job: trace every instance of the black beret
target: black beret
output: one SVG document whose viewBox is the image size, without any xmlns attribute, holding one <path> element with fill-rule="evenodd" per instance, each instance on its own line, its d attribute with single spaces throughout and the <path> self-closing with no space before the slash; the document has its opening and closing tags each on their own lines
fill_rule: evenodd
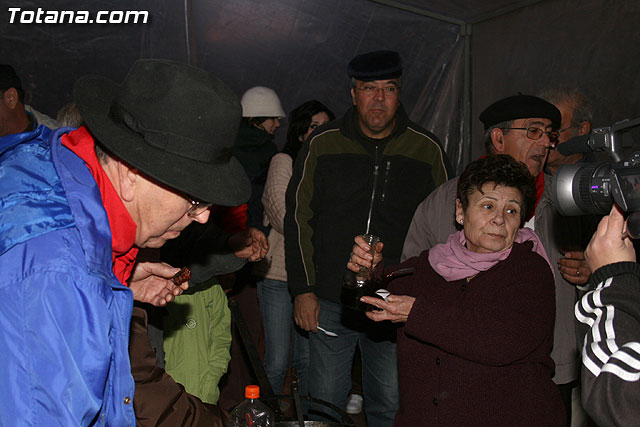
<svg viewBox="0 0 640 427">
<path fill-rule="evenodd" d="M 349 77 L 364 81 L 382 80 L 387 79 L 392 79 L 400 77 L 402 73 L 402 60 L 398 52 L 381 50 L 362 54 L 355 57 L 349 62 L 347 69 Z"/>
<path fill-rule="evenodd" d="M 17 75 L 13 67 L 9 65 L 5 64 L 0 64 L 0 90 L 3 91 L 13 87 L 17 90 L 22 90 L 21 80 Z"/>
<path fill-rule="evenodd" d="M 559 130 L 561 122 L 561 113 L 554 105 L 540 98 L 535 96 L 519 94 L 505 98 L 495 102 L 485 109 L 479 116 L 479 120 L 483 122 L 485 130 L 499 123 L 516 119 L 533 118 L 546 118 L 552 121 L 552 127 Z"/>
</svg>

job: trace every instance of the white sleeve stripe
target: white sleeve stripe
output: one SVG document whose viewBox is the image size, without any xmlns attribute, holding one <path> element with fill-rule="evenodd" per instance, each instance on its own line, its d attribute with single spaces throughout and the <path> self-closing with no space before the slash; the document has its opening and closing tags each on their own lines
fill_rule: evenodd
<svg viewBox="0 0 640 427">
<path fill-rule="evenodd" d="M 600 341 L 596 341 L 594 340 L 590 347 L 591 352 L 589 352 L 589 348 L 587 348 L 587 353 L 590 353 L 594 356 L 604 364 L 608 361 L 609 357 L 611 357 L 612 352 L 605 351 L 600 344 Z"/>
<path fill-rule="evenodd" d="M 583 349 L 583 355 L 582 362 L 585 368 L 587 368 L 593 375 L 597 377 L 600 373 L 600 369 L 598 365 L 591 360 L 587 355 L 586 349 Z"/>
<path fill-rule="evenodd" d="M 624 347 L 622 349 L 614 354 L 610 355 L 612 359 L 617 359 L 623 363 L 627 364 L 631 368 L 637 370 L 635 371 L 640 371 L 640 361 L 637 357 L 622 350 Z M 637 343 L 629 343 L 632 344 L 639 344 Z"/>
<path fill-rule="evenodd" d="M 617 376 L 626 381 L 638 381 L 640 378 L 640 361 L 639 352 L 635 351 L 636 355 L 627 353 L 625 350 L 629 350 L 626 345 L 622 348 L 613 354 L 609 358 L 599 359 L 603 362 L 602 364 L 594 363 L 594 360 L 588 356 L 588 351 L 585 347 L 583 351 L 583 364 L 593 375 L 597 377 L 603 372 L 608 372 Z M 629 347 L 640 350 L 640 342 L 629 343 Z M 592 347 L 598 347 L 595 343 Z M 601 350 L 599 353 L 602 354 Z"/>
<path fill-rule="evenodd" d="M 640 343 L 638 342 L 629 342 L 624 345 L 623 348 L 628 348 L 635 352 L 640 356 Z"/>
<path fill-rule="evenodd" d="M 607 364 L 603 367 L 601 372 L 608 372 L 614 375 L 625 381 L 632 382 L 637 382 L 640 378 L 640 372 L 629 372 L 622 368 L 616 365 L 611 364 Z"/>
<path fill-rule="evenodd" d="M 591 326 L 590 332 L 592 339 L 591 345 L 583 347 L 583 364 L 596 378 L 603 372 L 608 372 L 625 381 L 638 381 L 640 377 L 640 343 L 636 342 L 627 343 L 621 348 L 617 345 L 614 326 L 615 310 L 614 306 L 603 304 L 601 297 L 601 291 L 611 285 L 612 277 L 600 283 L 594 291 L 587 293 L 575 307 L 576 319 Z"/>
<path fill-rule="evenodd" d="M 613 326 L 614 314 L 614 306 L 606 306 L 606 310 L 607 316 L 605 319 L 604 327 L 605 329 L 605 337 L 612 339 L 606 339 L 605 341 L 607 344 L 611 353 L 615 353 L 618 349 L 618 345 L 615 341 L 615 331 Z"/>
<path fill-rule="evenodd" d="M 590 327 L 594 324 L 594 317 L 588 317 L 587 314 L 588 312 L 585 307 L 586 301 L 583 297 L 576 303 L 574 312 L 577 320 L 584 324 L 586 324 Z"/>
</svg>

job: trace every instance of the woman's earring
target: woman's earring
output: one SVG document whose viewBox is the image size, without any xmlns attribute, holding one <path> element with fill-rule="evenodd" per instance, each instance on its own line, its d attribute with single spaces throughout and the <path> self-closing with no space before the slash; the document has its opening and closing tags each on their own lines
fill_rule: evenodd
<svg viewBox="0 0 640 427">
<path fill-rule="evenodd" d="M 458 222 L 460 225 L 463 225 L 463 218 L 460 218 Z"/>
</svg>

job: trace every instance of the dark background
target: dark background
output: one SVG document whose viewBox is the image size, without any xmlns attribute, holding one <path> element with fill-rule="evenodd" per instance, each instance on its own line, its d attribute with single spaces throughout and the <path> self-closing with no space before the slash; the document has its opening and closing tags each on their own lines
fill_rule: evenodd
<svg viewBox="0 0 640 427">
<path fill-rule="evenodd" d="M 412 119 L 439 136 L 458 172 L 471 159 L 483 154 L 482 127 L 476 116 L 492 101 L 518 92 L 535 93 L 547 85 L 574 85 L 583 88 L 595 102 L 595 126 L 609 125 L 622 119 L 640 117 L 640 31 L 636 28 L 640 19 L 640 1 L 569 0 L 519 1 L 499 0 L 257 0 L 185 0 L 81 1 L 67 0 L 48 2 L 0 0 L 0 62 L 12 64 L 20 75 L 27 94 L 27 103 L 55 118 L 57 109 L 71 100 L 74 81 L 83 74 L 100 74 L 120 82 L 137 58 L 164 58 L 185 61 L 215 73 L 241 95 L 247 88 L 261 84 L 277 91 L 286 112 L 312 97 L 320 100 L 340 115 L 351 105 L 346 65 L 354 55 L 376 49 L 397 49 L 405 61 L 401 98 Z M 33 10 L 149 10 L 149 24 L 9 24 L 9 7 Z M 281 129 L 278 138 L 281 142 L 286 131 Z"/>
</svg>

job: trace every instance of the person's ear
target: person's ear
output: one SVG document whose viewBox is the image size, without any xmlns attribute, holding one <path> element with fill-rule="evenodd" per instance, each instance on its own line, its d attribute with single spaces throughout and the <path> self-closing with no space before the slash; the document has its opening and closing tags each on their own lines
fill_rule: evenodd
<svg viewBox="0 0 640 427">
<path fill-rule="evenodd" d="M 351 93 L 353 105 L 356 105 L 356 96 L 355 89 L 353 86 L 351 89 Z"/>
<path fill-rule="evenodd" d="M 580 136 L 587 135 L 591 130 L 591 123 L 588 121 L 583 121 L 578 125 L 577 130 L 577 134 Z"/>
<path fill-rule="evenodd" d="M 139 191 L 139 186 L 142 180 L 137 169 L 131 168 L 122 162 L 118 162 L 118 171 L 117 176 L 121 199 L 126 202 L 130 202 L 134 200 L 137 191 Z"/>
<path fill-rule="evenodd" d="M 12 87 L 4 91 L 3 95 L 2 100 L 9 109 L 14 110 L 19 102 L 19 98 L 17 90 Z"/>
<path fill-rule="evenodd" d="M 504 153 L 505 147 L 504 134 L 501 128 L 493 128 L 490 135 L 493 147 L 496 154 L 500 154 Z"/>
<path fill-rule="evenodd" d="M 464 219 L 463 208 L 461 202 L 459 198 L 456 198 L 456 204 L 455 219 L 458 224 L 463 225 L 463 217 Z"/>
</svg>

